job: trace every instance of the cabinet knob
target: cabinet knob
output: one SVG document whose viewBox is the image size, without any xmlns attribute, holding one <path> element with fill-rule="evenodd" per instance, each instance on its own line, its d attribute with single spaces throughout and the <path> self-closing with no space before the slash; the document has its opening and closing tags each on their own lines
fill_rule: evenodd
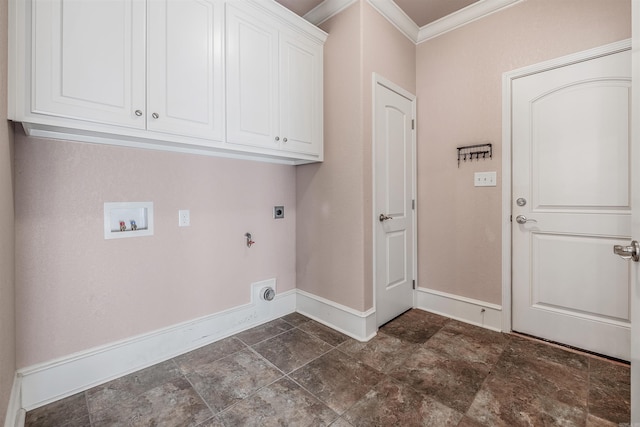
<svg viewBox="0 0 640 427">
<path fill-rule="evenodd" d="M 152 112 L 152 116 L 154 119 L 158 119 L 159 118 L 159 114 L 154 112 L 153 114 Z"/>
<path fill-rule="evenodd" d="M 275 139 L 276 142 L 280 140 L 279 136 L 276 136 Z"/>
<path fill-rule="evenodd" d="M 284 139 L 283 139 L 284 144 L 285 143 L 289 140 L 285 137 Z"/>
<path fill-rule="evenodd" d="M 135 110 L 135 115 L 139 117 L 142 116 L 143 112 L 140 110 Z"/>
</svg>

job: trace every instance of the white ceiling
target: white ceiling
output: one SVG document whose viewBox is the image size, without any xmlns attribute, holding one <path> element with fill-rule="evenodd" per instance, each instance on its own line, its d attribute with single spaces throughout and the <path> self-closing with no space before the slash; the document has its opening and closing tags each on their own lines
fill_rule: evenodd
<svg viewBox="0 0 640 427">
<path fill-rule="evenodd" d="M 415 23 L 418 27 L 422 27 L 454 12 L 477 2 L 479 0 L 395 0 L 395 2 Z M 275 0 L 301 17 L 324 1 L 325 0 Z"/>
</svg>

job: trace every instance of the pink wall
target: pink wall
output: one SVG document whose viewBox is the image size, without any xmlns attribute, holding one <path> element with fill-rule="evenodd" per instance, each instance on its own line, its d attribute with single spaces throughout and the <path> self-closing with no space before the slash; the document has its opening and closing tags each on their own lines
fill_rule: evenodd
<svg viewBox="0 0 640 427">
<path fill-rule="evenodd" d="M 295 288 L 295 167 L 247 161 L 31 138 L 19 131 L 15 144 L 16 194 L 16 228 L 17 332 L 17 366 L 24 367 L 217 312 L 250 302 L 250 283 L 276 277 L 279 292 Z M 103 235 L 103 202 L 153 201 L 155 211 L 155 234 L 150 237 L 104 240 Z M 178 228 L 178 209 L 190 209 L 191 227 Z M 273 220 L 273 205 L 285 205 L 286 217 L 282 220 Z M 250 250 L 245 246 L 244 232 L 251 232 L 257 244 Z"/>
<path fill-rule="evenodd" d="M 418 222 L 419 286 L 494 303 L 501 304 L 501 142 L 502 72 L 631 37 L 631 10 L 629 0 L 529 0 L 426 42 L 417 45 L 418 147 Z M 494 160 L 456 164 L 456 146 L 486 142 L 494 143 Z M 473 188 L 473 173 L 477 171 L 498 171 L 498 187 Z"/>
<path fill-rule="evenodd" d="M 297 239 L 297 283 L 299 289 L 360 310 L 364 307 L 363 292 L 363 235 L 361 209 L 363 202 L 362 175 L 362 133 L 361 124 L 362 104 L 360 65 L 360 8 L 354 5 L 322 25 L 322 29 L 329 33 L 324 49 L 324 163 L 305 165 L 296 167 Z"/>
<path fill-rule="evenodd" d="M 7 2 L 0 2 L 0 9 L 0 43 L 0 422 L 6 418 L 6 412 L 13 383 L 16 365 L 15 356 L 16 349 L 15 330 L 14 263 L 14 247 L 15 243 L 14 226 L 14 213 L 12 157 L 13 133 L 7 120 Z"/>
<path fill-rule="evenodd" d="M 298 214 L 297 237 L 297 281 L 300 289 L 363 312 L 373 306 L 372 269 L 372 187 L 371 126 L 372 72 L 376 72 L 411 91 L 415 87 L 415 46 L 365 1 L 360 1 L 323 24 L 321 28 L 330 34 L 325 46 L 324 65 L 324 127 L 325 161 L 321 164 L 298 166 L 297 171 L 297 208 Z"/>
</svg>

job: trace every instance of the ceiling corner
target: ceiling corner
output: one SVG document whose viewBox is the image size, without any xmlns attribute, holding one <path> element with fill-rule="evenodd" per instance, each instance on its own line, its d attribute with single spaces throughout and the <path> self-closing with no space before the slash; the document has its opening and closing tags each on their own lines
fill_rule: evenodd
<svg viewBox="0 0 640 427">
<path fill-rule="evenodd" d="M 414 43 L 417 43 L 419 32 L 419 28 L 412 19 L 408 17 L 404 11 L 393 1 L 385 0 L 368 0 L 369 3 L 382 15 L 395 26 L 402 33 Z"/>
<path fill-rule="evenodd" d="M 417 43 L 423 42 L 460 27 L 523 1 L 524 0 L 481 0 L 473 4 L 420 28 L 417 39 Z"/>
<path fill-rule="evenodd" d="M 321 24 L 356 2 L 356 0 L 324 0 L 324 1 L 304 15 L 303 18 L 316 26 Z"/>
</svg>

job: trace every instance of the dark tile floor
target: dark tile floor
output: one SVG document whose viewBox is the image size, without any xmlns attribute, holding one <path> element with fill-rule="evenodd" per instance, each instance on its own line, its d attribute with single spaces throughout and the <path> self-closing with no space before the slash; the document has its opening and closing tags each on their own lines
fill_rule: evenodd
<svg viewBox="0 0 640 427">
<path fill-rule="evenodd" d="M 26 426 L 326 426 L 553 426 L 616 426 L 630 422 L 630 367 L 513 335 L 497 333 L 418 310 L 411 310 L 383 327 L 375 338 L 366 343 L 361 343 L 296 313 L 284 317 L 135 373 L 27 413 Z"/>
</svg>

